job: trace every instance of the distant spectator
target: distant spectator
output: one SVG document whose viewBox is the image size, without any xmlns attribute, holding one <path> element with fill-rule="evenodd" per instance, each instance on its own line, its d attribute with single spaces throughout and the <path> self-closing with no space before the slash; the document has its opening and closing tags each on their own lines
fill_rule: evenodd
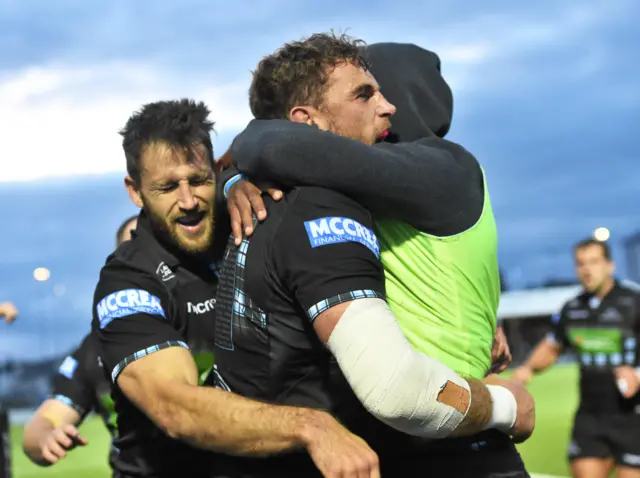
<svg viewBox="0 0 640 478">
<path fill-rule="evenodd" d="M 19 314 L 18 310 L 14 304 L 10 302 L 0 303 L 0 319 L 4 319 L 7 323 L 11 323 L 17 318 Z"/>
</svg>

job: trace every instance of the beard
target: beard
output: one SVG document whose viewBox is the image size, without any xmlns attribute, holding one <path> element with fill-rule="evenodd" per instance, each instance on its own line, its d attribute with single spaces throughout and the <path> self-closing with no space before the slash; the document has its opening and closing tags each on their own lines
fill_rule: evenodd
<svg viewBox="0 0 640 478">
<path fill-rule="evenodd" d="M 177 219 L 187 216 L 184 214 L 179 214 L 174 216 L 168 217 L 161 214 L 157 211 L 143 198 L 143 208 L 155 233 L 165 242 L 171 247 L 177 249 L 181 252 L 188 255 L 199 255 L 209 252 L 213 243 L 214 235 L 215 218 L 213 210 L 201 211 L 197 213 L 202 215 L 201 221 L 202 225 L 197 234 L 190 234 L 184 231 Z"/>
<path fill-rule="evenodd" d="M 375 143 L 376 138 L 367 136 L 363 130 L 361 125 L 353 122 L 340 120 L 334 116 L 329 115 L 329 131 L 337 135 L 361 142 L 370 145 Z"/>
</svg>

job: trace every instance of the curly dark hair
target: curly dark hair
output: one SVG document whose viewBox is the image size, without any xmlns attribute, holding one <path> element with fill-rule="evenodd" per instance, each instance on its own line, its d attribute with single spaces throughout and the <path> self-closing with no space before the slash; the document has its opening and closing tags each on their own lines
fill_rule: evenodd
<svg viewBox="0 0 640 478">
<path fill-rule="evenodd" d="M 208 119 L 211 110 L 202 102 L 196 102 L 190 99 L 160 101 L 146 104 L 129 118 L 124 128 L 119 132 L 123 138 L 122 143 L 125 155 L 128 175 L 138 183 L 140 179 L 140 166 L 141 158 L 145 148 L 156 142 L 163 142 L 172 147 L 184 149 L 188 152 L 187 157 L 189 161 L 193 160 L 192 147 L 197 144 L 203 145 L 207 152 L 209 161 L 213 164 L 213 150 L 210 134 L 213 129 L 214 123 Z"/>
<path fill-rule="evenodd" d="M 250 106 L 255 119 L 286 119 L 290 110 L 297 105 L 308 105 L 317 107 L 321 105 L 326 85 L 332 68 L 341 63 L 351 63 L 368 70 L 368 64 L 362 56 L 360 48 L 366 44 L 363 40 L 352 38 L 344 34 L 338 35 L 332 32 L 314 34 L 305 39 L 288 43 L 274 53 L 262 59 L 253 73 L 253 78 L 250 90 Z"/>
</svg>

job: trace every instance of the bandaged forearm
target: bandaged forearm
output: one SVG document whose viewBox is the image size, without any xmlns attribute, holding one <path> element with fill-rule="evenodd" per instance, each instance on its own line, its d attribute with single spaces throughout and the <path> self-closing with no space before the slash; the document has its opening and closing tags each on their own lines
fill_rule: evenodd
<svg viewBox="0 0 640 478">
<path fill-rule="evenodd" d="M 442 438 L 451 434 L 462 421 L 467 413 L 472 399 L 468 383 L 458 375 L 438 361 L 421 354 L 414 350 L 403 334 L 394 316 L 385 301 L 378 299 L 360 299 L 351 303 L 332 332 L 327 345 L 337 360 L 343 373 L 357 396 L 367 410 L 377 418 L 392 427 L 407 434 L 430 438 Z"/>
</svg>

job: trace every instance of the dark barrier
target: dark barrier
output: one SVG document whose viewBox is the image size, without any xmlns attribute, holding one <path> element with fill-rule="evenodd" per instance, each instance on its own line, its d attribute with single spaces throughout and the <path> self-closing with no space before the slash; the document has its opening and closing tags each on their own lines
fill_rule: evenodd
<svg viewBox="0 0 640 478">
<path fill-rule="evenodd" d="M 12 478 L 11 465 L 11 453 L 10 430 L 9 424 L 8 411 L 0 403 L 0 439 L 3 441 L 0 444 L 0 478 Z"/>
</svg>

